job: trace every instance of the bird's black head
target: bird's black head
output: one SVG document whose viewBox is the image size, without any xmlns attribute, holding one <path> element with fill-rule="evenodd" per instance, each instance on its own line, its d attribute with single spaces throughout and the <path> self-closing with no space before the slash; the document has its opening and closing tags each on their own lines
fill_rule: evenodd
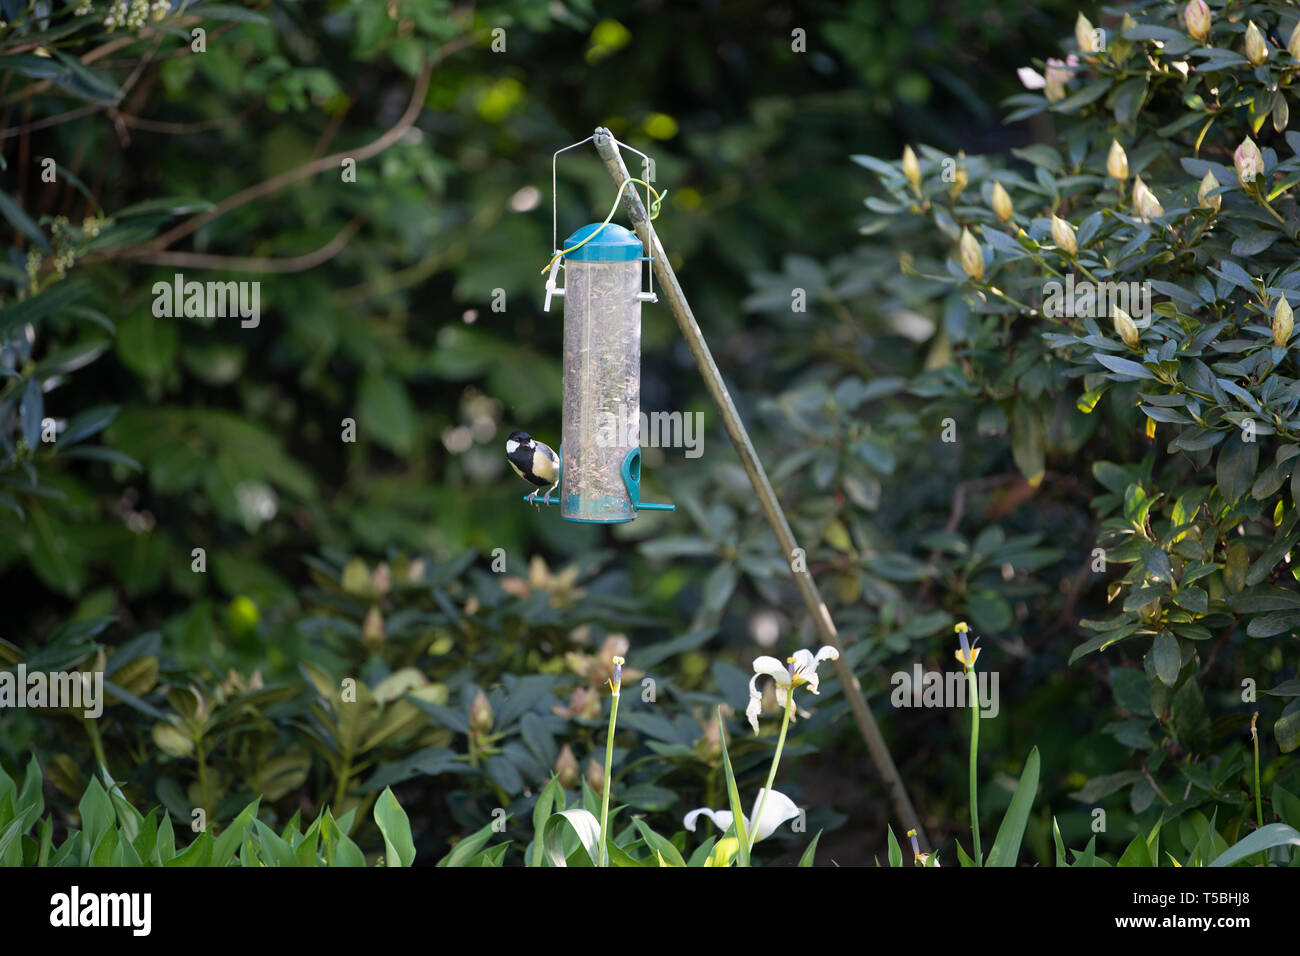
<svg viewBox="0 0 1300 956">
<path fill-rule="evenodd" d="M 526 446 L 531 444 L 533 440 L 529 434 L 523 431 L 515 431 L 508 436 L 508 442 L 514 442 L 522 446 Z"/>
</svg>

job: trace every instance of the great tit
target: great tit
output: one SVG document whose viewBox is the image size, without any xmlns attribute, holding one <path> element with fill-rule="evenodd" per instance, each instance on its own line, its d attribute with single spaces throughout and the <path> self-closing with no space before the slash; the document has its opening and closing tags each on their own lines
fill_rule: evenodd
<svg viewBox="0 0 1300 956">
<path fill-rule="evenodd" d="M 551 493 L 559 483 L 560 471 L 560 458 L 547 444 L 536 440 L 522 430 L 511 433 L 506 443 L 507 461 L 518 475 L 539 488 L 550 486 L 543 499 L 549 499 Z M 536 490 L 528 496 L 528 502 L 536 504 Z"/>
</svg>

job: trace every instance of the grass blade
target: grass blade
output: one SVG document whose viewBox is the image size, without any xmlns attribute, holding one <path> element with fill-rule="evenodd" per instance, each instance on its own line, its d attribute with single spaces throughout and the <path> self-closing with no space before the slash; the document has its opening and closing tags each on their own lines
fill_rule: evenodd
<svg viewBox="0 0 1300 956">
<path fill-rule="evenodd" d="M 748 847 L 748 838 L 743 808 L 740 799 L 726 743 L 726 734 L 720 707 L 718 707 L 716 713 L 719 730 L 729 803 L 733 816 L 733 823 L 740 846 L 738 852 L 738 865 L 744 867 L 750 866 L 750 857 Z"/>
<path fill-rule="evenodd" d="M 1040 765 L 1040 757 L 1036 747 L 1031 750 L 1014 795 L 1000 826 L 992 849 L 989 854 L 986 865 L 1010 867 L 1015 865 L 1023 836 L 1038 788 Z"/>
</svg>

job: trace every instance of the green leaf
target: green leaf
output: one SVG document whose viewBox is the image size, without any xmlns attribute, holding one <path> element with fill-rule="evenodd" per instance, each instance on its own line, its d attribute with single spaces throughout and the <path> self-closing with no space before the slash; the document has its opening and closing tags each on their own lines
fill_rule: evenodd
<svg viewBox="0 0 1300 956">
<path fill-rule="evenodd" d="M 38 245 L 46 254 L 52 251 L 48 240 L 28 214 L 6 193 L 0 189 L 0 214 L 16 229 Z M 2 61 L 7 68 L 11 65 L 13 58 L 6 58 Z"/>
<path fill-rule="evenodd" d="M 231 5 L 213 3 L 189 7 L 186 12 L 203 18 L 227 21 L 266 25 L 270 23 L 266 16 L 255 11 Z"/>
<path fill-rule="evenodd" d="M 462 867 L 467 865 L 490 840 L 498 830 L 500 823 L 499 818 L 487 824 L 479 830 L 459 841 L 452 850 L 437 863 L 437 867 Z"/>
<path fill-rule="evenodd" d="M 1294 701 L 1284 710 L 1283 714 L 1275 723 L 1273 728 L 1275 739 L 1282 753 L 1289 753 L 1295 751 L 1300 745 L 1300 701 Z"/>
<path fill-rule="evenodd" d="M 107 786 L 107 791 L 114 809 L 117 822 L 121 829 L 123 835 L 127 841 L 134 841 L 139 835 L 143 826 L 143 815 L 127 800 L 120 787 L 114 780 L 105 766 L 101 765 L 100 770 Z"/>
<path fill-rule="evenodd" d="M 1062 173 L 1065 169 L 1065 164 L 1057 150 L 1045 144 L 1034 144 L 1029 146 L 1010 149 L 1013 155 L 1037 167 L 1042 167 L 1054 174 Z"/>
<path fill-rule="evenodd" d="M 1172 567 L 1167 554 L 1158 547 L 1149 547 L 1144 552 L 1144 563 L 1149 572 L 1158 580 L 1172 585 L 1174 581 Z"/>
<path fill-rule="evenodd" d="M 1257 830 L 1239 841 L 1211 862 L 1208 866 L 1215 867 L 1230 866 L 1251 856 L 1278 846 L 1290 845 L 1300 847 L 1300 831 L 1281 823 L 1271 823 Z"/>
<path fill-rule="evenodd" d="M 739 846 L 737 857 L 738 865 L 742 867 L 750 867 L 750 859 L 747 830 L 744 813 L 726 743 L 726 732 L 720 705 L 716 710 L 715 714 L 719 729 L 723 762 L 729 803 L 733 817 L 733 826 L 736 830 Z"/>
<path fill-rule="evenodd" d="M 644 862 L 634 857 L 625 849 L 619 846 L 612 840 L 607 846 L 611 865 L 622 868 L 638 868 L 656 866 L 658 863 Z M 712 837 L 703 844 L 711 849 L 716 839 Z M 644 845 L 641 840 L 631 845 L 632 848 Z M 695 865 L 693 856 L 691 865 Z"/>
<path fill-rule="evenodd" d="M 358 846 L 347 834 L 351 824 L 351 818 L 356 809 L 350 810 L 341 821 L 335 821 L 331 812 L 327 806 L 324 812 L 325 817 L 322 831 L 326 838 L 326 853 L 333 866 L 357 868 L 366 866 L 364 855 Z"/>
<path fill-rule="evenodd" d="M 96 867 L 111 867 L 120 864 L 119 837 L 118 830 L 111 828 L 105 831 L 91 853 L 90 865 Z"/>
<path fill-rule="evenodd" d="M 661 866 L 685 867 L 686 863 L 677 849 L 671 842 L 654 831 L 638 817 L 633 819 L 634 824 L 651 850 L 657 854 L 660 860 Z"/>
<path fill-rule="evenodd" d="M 688 868 L 703 868 L 708 864 L 714 847 L 718 840 L 717 836 L 711 836 L 701 843 L 691 855 L 687 863 Z M 729 829 L 727 833 L 733 833 L 733 829 Z M 611 852 L 611 862 L 613 862 L 613 856 Z"/>
<path fill-rule="evenodd" d="M 1142 778 L 1142 774 L 1137 771 L 1122 771 L 1117 773 L 1095 777 L 1087 781 L 1081 789 L 1070 794 L 1072 798 L 1087 804 L 1095 804 L 1105 797 L 1133 784 Z"/>
<path fill-rule="evenodd" d="M 1209 743 L 1210 722 L 1201 690 L 1194 678 L 1186 681 L 1172 696 L 1169 707 L 1171 724 L 1184 748 L 1194 752 L 1203 750 Z"/>
<path fill-rule="evenodd" d="M 104 405 L 87 409 L 73 417 L 64 431 L 58 438 L 56 449 L 61 450 L 97 433 L 111 423 L 121 409 L 119 405 Z"/>
<path fill-rule="evenodd" d="M 1154 380 L 1155 376 L 1142 365 L 1127 359 L 1098 352 L 1094 357 L 1100 364 L 1126 381 L 1135 379 Z"/>
<path fill-rule="evenodd" d="M 538 796 L 533 812 L 534 841 L 532 858 L 528 865 L 537 867 L 544 866 L 546 857 L 543 836 L 546 823 L 552 814 L 552 809 L 558 803 L 562 806 L 564 798 L 563 791 L 558 782 L 558 776 L 553 776 Z"/>
<path fill-rule="evenodd" d="M 1187 610 L 1200 615 L 1208 614 L 1208 593 L 1201 587 L 1191 586 L 1173 595 L 1174 603 Z"/>
<path fill-rule="evenodd" d="M 1037 791 L 1040 766 L 1040 757 L 1036 746 L 1030 752 L 1016 789 L 987 859 L 986 866 L 1015 866 L 1022 839 Z"/>
<path fill-rule="evenodd" d="M 1153 863 L 1149 849 L 1143 836 L 1139 834 L 1132 840 L 1116 863 L 1116 867 L 1151 867 Z"/>
<path fill-rule="evenodd" d="M 1072 651 L 1067 663 L 1072 664 L 1080 658 L 1090 653 L 1102 650 L 1131 636 L 1141 629 L 1141 624 L 1129 624 L 1115 629 L 1102 631 L 1095 636 L 1075 647 Z"/>
<path fill-rule="evenodd" d="M 887 838 L 888 848 L 887 853 L 889 862 L 891 867 L 896 868 L 903 866 L 903 857 L 901 848 L 895 836 L 892 831 L 892 826 L 887 826 Z"/>
<path fill-rule="evenodd" d="M 71 373 L 92 364 L 109 346 L 108 340 L 82 340 L 73 345 L 53 350 L 35 366 L 31 373 L 33 377 L 44 379 L 57 375 Z"/>
<path fill-rule="evenodd" d="M 150 309 L 142 309 L 123 319 L 120 323 L 115 343 L 116 353 L 123 364 L 142 378 L 153 380 L 159 379 L 174 368 L 179 345 L 180 334 L 176 319 L 155 317 Z"/>
<path fill-rule="evenodd" d="M 357 418 L 360 428 L 380 444 L 399 455 L 407 455 L 414 448 L 416 431 L 415 412 L 404 384 L 394 377 L 377 372 L 368 372 L 359 384 Z"/>
<path fill-rule="evenodd" d="M 0 866 L 14 867 L 22 865 L 22 838 L 27 828 L 27 822 L 20 817 L 9 822 L 7 826 L 0 824 Z"/>
<path fill-rule="evenodd" d="M 1064 867 L 1068 866 L 1065 847 L 1061 835 L 1057 821 L 1053 814 L 1052 821 L 1052 832 L 1055 850 L 1055 863 L 1057 867 Z"/>
<path fill-rule="evenodd" d="M 1145 674 L 1138 669 L 1117 667 L 1110 670 L 1110 680 L 1112 693 L 1117 704 L 1131 713 L 1141 716 L 1152 716 L 1149 698 L 1149 682 Z"/>
<path fill-rule="evenodd" d="M 813 867 L 816 849 L 822 832 L 820 829 L 802 855 L 798 864 L 799 867 Z"/>
<path fill-rule="evenodd" d="M 28 820 L 29 824 L 39 817 L 44 810 L 43 788 L 43 776 L 39 765 L 34 755 L 29 761 L 25 772 L 22 787 L 18 792 L 15 802 L 15 809 L 19 817 L 24 817 Z"/>
<path fill-rule="evenodd" d="M 213 208 L 213 203 L 207 200 L 195 198 L 161 197 L 123 207 L 112 215 L 115 221 L 141 215 L 154 215 L 162 212 L 171 215 L 186 215 L 206 211 Z"/>
<path fill-rule="evenodd" d="M 1283 534 L 1279 533 L 1274 540 L 1260 555 L 1252 564 L 1246 575 L 1246 584 L 1252 586 L 1259 585 L 1267 579 L 1275 566 L 1287 556 L 1300 538 L 1300 533 L 1292 534 Z"/>
<path fill-rule="evenodd" d="M 32 534 L 32 543 L 30 555 L 33 569 L 51 587 L 70 596 L 80 591 L 85 574 L 80 555 L 63 526 L 54 522 L 43 505 L 32 503 L 29 507 L 28 523 Z"/>
<path fill-rule="evenodd" d="M 97 845 L 104 833 L 113 826 L 116 815 L 110 798 L 96 777 L 92 777 L 78 805 L 78 811 L 81 818 L 81 828 L 83 836 L 83 846 L 86 852 Z"/>
<path fill-rule="evenodd" d="M 112 465 L 121 465 L 131 470 L 139 472 L 143 470 L 141 464 L 133 458 L 115 449 L 99 446 L 84 446 L 78 445 L 62 452 L 62 457 L 102 462 Z"/>
<path fill-rule="evenodd" d="M 1012 428 L 1012 445 L 1013 457 L 1018 468 L 1030 485 L 1037 486 L 1042 480 L 1045 470 L 1045 441 L 1042 421 L 1035 405 L 1026 401 L 1018 401 L 1013 409 Z"/>
<path fill-rule="evenodd" d="M 1279 783 L 1274 785 L 1272 797 L 1272 807 L 1275 813 L 1280 817 L 1282 822 L 1300 829 L 1300 798 L 1284 788 Z"/>
<path fill-rule="evenodd" d="M 407 867 L 411 866 L 415 856 L 415 851 L 408 816 L 398 803 L 390 788 L 386 787 L 376 801 L 373 816 L 384 838 L 385 850 L 385 865 L 390 867 L 396 865 Z"/>
<path fill-rule="evenodd" d="M 1217 807 L 1212 812 L 1211 818 L 1207 820 L 1202 812 L 1194 810 L 1184 815 L 1179 822 L 1180 839 L 1184 847 L 1192 847 L 1183 866 L 1206 866 L 1211 858 L 1227 848 L 1226 842 L 1216 833 Z M 1217 848 L 1219 843 L 1223 844 L 1222 849 Z"/>
<path fill-rule="evenodd" d="M 107 74 L 89 68 L 78 59 L 55 48 L 53 53 L 65 70 L 64 75 L 55 78 L 55 82 L 72 93 L 90 101 L 108 104 L 120 101 L 122 92 Z"/>
<path fill-rule="evenodd" d="M 41 868 L 47 865 L 52 845 L 53 824 L 51 818 L 43 818 L 37 823 L 38 839 L 38 848 L 36 860 L 36 865 Z"/>
<path fill-rule="evenodd" d="M 1169 631 L 1162 631 L 1156 637 L 1152 646 L 1151 653 L 1157 677 L 1167 686 L 1171 687 L 1176 683 L 1182 664 L 1182 656 L 1178 641 Z"/>
<path fill-rule="evenodd" d="M 1293 610 L 1281 610 L 1262 615 L 1253 619 L 1247 627 L 1247 633 L 1250 637 L 1259 638 L 1265 638 L 1285 633 L 1289 633 L 1300 627 L 1300 609 Z"/>
<path fill-rule="evenodd" d="M 1220 449 L 1216 466 L 1216 481 L 1226 500 L 1230 504 L 1235 503 L 1248 493 L 1255 481 L 1259 455 L 1259 443 L 1254 441 L 1249 442 L 1243 441 L 1239 433 L 1225 440 Z"/>
<path fill-rule="evenodd" d="M 168 860 L 163 861 L 163 866 L 174 867 L 194 867 L 201 868 L 209 866 L 212 860 L 214 845 L 214 841 L 210 829 L 205 829 L 185 850 Z"/>
<path fill-rule="evenodd" d="M 44 400 L 41 380 L 33 377 L 28 380 L 22 394 L 20 409 L 20 418 L 22 435 L 29 448 L 35 450 L 41 446 L 42 421 L 44 416 Z"/>
<path fill-rule="evenodd" d="M 586 854 L 587 862 L 592 867 L 600 866 L 601 850 L 601 837 L 599 820 L 595 814 L 584 808 L 572 808 L 552 815 L 542 830 L 542 839 L 546 854 L 553 867 L 567 867 L 570 856 L 565 851 L 565 833 L 573 833 Z"/>
<path fill-rule="evenodd" d="M 245 807 L 215 841 L 210 865 L 216 867 L 224 867 L 228 865 L 252 826 L 252 821 L 256 816 L 261 797 L 257 797 Z"/>
<path fill-rule="evenodd" d="M 1073 867 L 1090 868 L 1096 865 L 1095 849 L 1096 839 L 1095 833 L 1090 839 L 1084 851 L 1080 852 L 1076 852 L 1076 858 Z"/>
<path fill-rule="evenodd" d="M 56 315 L 74 304 L 90 292 L 91 286 L 88 281 L 68 279 L 60 282 L 27 299 L 7 306 L 0 311 L 0 339 L 5 337 L 28 322 L 38 325 L 45 319 Z"/>
<path fill-rule="evenodd" d="M 1053 104 L 1050 109 L 1055 112 L 1070 112 L 1076 110 L 1093 102 L 1105 95 L 1111 90 L 1112 82 L 1110 78 L 1106 78 L 1092 82 L 1079 91 Z"/>
</svg>

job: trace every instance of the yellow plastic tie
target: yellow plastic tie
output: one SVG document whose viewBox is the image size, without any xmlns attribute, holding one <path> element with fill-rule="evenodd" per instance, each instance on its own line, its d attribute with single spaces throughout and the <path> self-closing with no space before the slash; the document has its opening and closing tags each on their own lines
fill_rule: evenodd
<svg viewBox="0 0 1300 956">
<path fill-rule="evenodd" d="M 555 253 L 547 262 L 539 274 L 545 274 L 552 266 L 556 259 L 569 254 L 594 239 L 611 221 L 618 208 L 624 191 L 629 184 L 636 184 L 645 186 L 655 197 L 649 208 L 651 222 L 659 216 L 661 204 L 668 193 L 667 189 L 661 194 L 648 183 L 640 179 L 628 178 L 622 184 L 611 208 L 609 213 L 597 229 L 584 239 L 573 246 Z"/>
</svg>

